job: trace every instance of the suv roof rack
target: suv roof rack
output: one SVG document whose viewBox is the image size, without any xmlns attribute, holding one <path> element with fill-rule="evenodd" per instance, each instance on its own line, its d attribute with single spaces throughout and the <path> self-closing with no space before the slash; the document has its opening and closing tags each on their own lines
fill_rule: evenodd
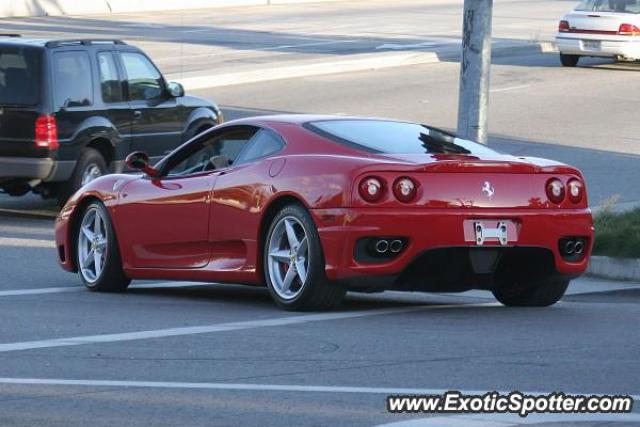
<svg viewBox="0 0 640 427">
<path fill-rule="evenodd" d="M 116 39 L 64 39 L 60 40 L 52 40 L 45 43 L 45 47 L 58 47 L 62 46 L 83 45 L 107 44 L 122 45 L 127 45 L 124 41 Z"/>
<path fill-rule="evenodd" d="M 4 37 L 15 38 L 23 37 L 19 34 L 3 33 L 0 33 L 0 37 Z"/>
</svg>

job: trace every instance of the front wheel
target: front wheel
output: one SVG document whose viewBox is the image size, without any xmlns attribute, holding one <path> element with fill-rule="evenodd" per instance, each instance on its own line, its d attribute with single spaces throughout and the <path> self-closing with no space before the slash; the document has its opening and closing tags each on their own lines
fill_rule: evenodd
<svg viewBox="0 0 640 427">
<path fill-rule="evenodd" d="M 83 212 L 80 224 L 77 230 L 76 259 L 79 275 L 84 285 L 90 290 L 106 292 L 123 292 L 128 286 L 131 280 L 125 276 L 123 269 L 117 241 L 113 227 L 107 209 L 100 202 L 92 202 Z"/>
<path fill-rule="evenodd" d="M 560 58 L 561 64 L 565 67 L 576 67 L 579 61 L 580 57 L 579 55 L 564 54 L 560 53 Z"/>
<path fill-rule="evenodd" d="M 265 277 L 270 294 L 276 303 L 281 307 L 288 310 L 330 309 L 338 305 L 346 293 L 345 288 L 336 283 L 330 282 L 325 275 L 325 264 L 320 239 L 312 218 L 305 208 L 297 204 L 292 204 L 284 207 L 273 220 L 270 227 L 265 241 L 263 262 Z"/>
<path fill-rule="evenodd" d="M 532 286 L 524 287 L 509 287 L 507 286 L 499 288 L 493 291 L 494 296 L 499 302 L 506 306 L 517 307 L 543 307 L 550 306 L 558 302 L 564 295 L 569 284 L 569 281 L 553 281 Z"/>
</svg>

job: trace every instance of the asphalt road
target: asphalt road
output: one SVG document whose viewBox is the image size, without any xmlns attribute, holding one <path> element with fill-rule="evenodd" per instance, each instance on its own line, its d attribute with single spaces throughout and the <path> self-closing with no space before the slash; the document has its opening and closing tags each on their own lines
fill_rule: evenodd
<svg viewBox="0 0 640 427">
<path fill-rule="evenodd" d="M 0 217 L 0 314 L 0 426 L 213 426 L 341 425 L 370 426 L 413 418 L 385 413 L 385 395 L 407 389 L 430 393 L 442 390 L 601 393 L 631 394 L 640 400 L 638 356 L 640 349 L 637 319 L 640 314 L 640 285 L 581 279 L 572 284 L 563 302 L 549 309 L 510 309 L 498 306 L 489 294 L 480 291 L 461 294 L 350 294 L 341 309 L 322 315 L 281 312 L 272 304 L 265 289 L 215 284 L 135 283 L 125 295 L 93 294 L 78 286 L 80 279 L 57 268 L 52 241 L 53 220 L 2 213 Z M 551 416 L 525 419 L 529 422 L 572 421 L 562 425 L 601 425 L 597 418 Z M 442 417 L 422 420 L 423 426 L 470 425 L 464 416 L 449 417 L 444 425 Z M 639 425 L 640 413 L 607 417 L 607 425 Z M 489 426 L 506 416 L 479 417 L 477 426 Z"/>
<path fill-rule="evenodd" d="M 631 394 L 640 400 L 640 333 L 636 324 L 640 313 L 640 284 L 580 279 L 571 284 L 567 298 L 549 309 L 509 309 L 498 306 L 488 293 L 442 294 L 351 294 L 339 311 L 316 315 L 281 312 L 271 302 L 265 289 L 215 284 L 136 282 L 125 295 L 94 294 L 81 288 L 77 277 L 58 269 L 52 238 L 54 204 L 34 197 L 14 198 L 0 197 L 0 426 L 281 426 L 369 426 L 419 419 L 422 426 L 505 426 L 517 423 L 571 426 L 640 426 L 640 409 L 627 416 L 548 416 L 523 419 L 500 416 L 400 416 L 386 413 L 385 396 L 398 392 L 435 393 L 444 390 Z M 494 64 L 491 106 L 491 144 L 504 151 L 553 158 L 580 166 L 587 176 L 592 206 L 618 194 L 621 207 L 640 204 L 638 140 L 640 117 L 633 94 L 639 93 L 638 66 L 588 59 L 580 69 L 559 68 L 555 54 L 499 57 Z M 457 63 L 446 63 L 294 79 L 197 91 L 220 102 L 227 118 L 276 112 L 309 112 L 373 115 L 420 121 L 447 128 L 454 128 L 457 99 Z M 214 26 L 252 32 L 245 52 L 233 53 L 248 63 L 295 60 L 295 55 L 336 55 L 340 53 L 300 52 L 315 46 L 276 49 L 274 56 L 256 49 L 291 42 L 277 39 L 285 29 L 293 34 L 304 16 L 311 32 L 362 33 L 365 20 L 377 19 L 376 36 L 386 31 L 391 39 L 415 32 L 423 42 L 430 34 L 416 33 L 419 21 L 430 16 L 413 16 L 419 2 L 398 1 L 375 10 L 383 2 L 355 2 L 341 14 L 331 8 L 323 15 L 313 6 L 220 12 L 173 14 L 158 17 L 122 16 L 99 34 L 119 34 L 126 27 L 139 38 L 154 34 L 154 25 Z M 527 38 L 527 31 L 543 33 L 555 23 L 546 16 L 573 3 L 517 1 L 497 1 L 501 18 L 496 21 L 505 38 Z M 85 33 L 100 18 L 94 17 L 83 23 L 64 17 L 6 21 L 2 29 L 52 33 Z M 435 1 L 431 10 L 444 23 L 440 31 L 454 30 L 455 9 L 451 3 L 437 9 Z M 160 54 L 176 40 L 152 44 L 147 45 Z M 538 12 L 525 21 L 517 13 L 522 6 Z M 243 50 L 228 44 L 220 54 Z M 177 63 L 166 51 L 167 66 L 175 67 Z M 260 31 L 269 31 L 276 39 L 262 36 Z"/>
</svg>

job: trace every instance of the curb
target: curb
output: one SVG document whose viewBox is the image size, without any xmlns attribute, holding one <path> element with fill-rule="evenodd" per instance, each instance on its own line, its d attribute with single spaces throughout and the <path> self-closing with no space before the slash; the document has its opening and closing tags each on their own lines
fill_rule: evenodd
<svg viewBox="0 0 640 427">
<path fill-rule="evenodd" d="M 193 90 L 260 82 L 292 78 L 334 74 L 340 73 L 380 69 L 410 65 L 427 64 L 440 62 L 438 55 L 433 52 L 411 52 L 413 53 L 373 54 L 365 54 L 355 55 L 349 59 L 327 62 L 316 62 L 240 72 L 175 79 L 188 90 Z"/>
<path fill-rule="evenodd" d="M 640 259 L 623 259 L 604 256 L 591 256 L 586 273 L 587 275 L 614 280 L 633 281 L 640 282 Z"/>
<path fill-rule="evenodd" d="M 460 53 L 442 53 L 417 51 L 405 53 L 371 53 L 355 55 L 348 59 L 326 62 L 309 62 L 302 64 L 213 75 L 207 75 L 181 78 L 175 75 L 168 75 L 169 79 L 180 83 L 188 90 L 197 90 L 293 78 L 306 77 L 352 72 L 382 69 L 402 66 L 431 64 L 456 60 L 460 59 Z M 554 44 L 550 42 L 535 42 L 515 46 L 495 47 L 491 57 L 496 58 L 514 55 L 557 52 Z"/>
</svg>

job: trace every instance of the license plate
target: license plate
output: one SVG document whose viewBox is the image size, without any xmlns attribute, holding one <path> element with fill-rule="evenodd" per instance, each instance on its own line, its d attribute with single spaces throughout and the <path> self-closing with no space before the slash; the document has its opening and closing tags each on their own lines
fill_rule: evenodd
<svg viewBox="0 0 640 427">
<path fill-rule="evenodd" d="M 584 50 L 600 50 L 601 48 L 601 42 L 599 41 L 584 40 L 582 41 L 583 45 Z"/>
<path fill-rule="evenodd" d="M 517 223 L 512 220 L 464 220 L 464 233 L 466 242 L 473 242 L 476 246 L 492 245 L 507 246 L 510 242 L 515 243 L 518 239 L 518 231 L 519 227 Z"/>
</svg>

